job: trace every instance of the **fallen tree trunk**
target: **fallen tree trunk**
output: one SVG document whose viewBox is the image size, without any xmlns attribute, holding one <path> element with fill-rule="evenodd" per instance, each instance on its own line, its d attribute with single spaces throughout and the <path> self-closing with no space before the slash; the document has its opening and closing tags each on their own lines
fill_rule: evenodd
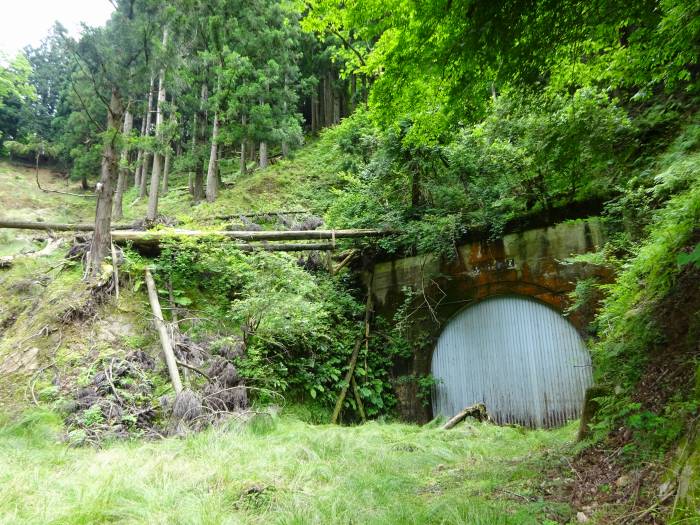
<svg viewBox="0 0 700 525">
<path fill-rule="evenodd" d="M 230 239 L 256 241 L 310 240 L 331 240 L 353 238 L 381 237 L 396 234 L 394 230 L 366 229 L 324 230 L 282 231 L 277 230 L 269 231 L 214 231 L 174 229 L 172 230 L 144 231 L 126 230 L 113 232 L 112 238 L 116 242 L 124 242 L 131 241 L 140 245 L 158 245 L 161 240 L 177 237 L 195 238 L 216 236 L 225 237 Z"/>
<path fill-rule="evenodd" d="M 366 229 L 320 230 L 256 231 L 215 231 L 175 229 L 171 230 L 147 231 L 134 230 L 134 225 L 117 224 L 112 226 L 112 235 L 114 242 L 122 242 L 131 241 L 144 245 L 148 244 L 157 245 L 163 239 L 175 237 L 199 237 L 220 236 L 232 239 L 257 241 L 292 240 L 330 240 L 351 238 L 381 237 L 396 234 L 396 230 Z M 46 222 L 6 220 L 0 219 L 0 228 L 52 231 L 94 231 L 94 225 L 86 223 L 50 223 Z"/>
<path fill-rule="evenodd" d="M 0 228 L 13 229 L 23 229 L 49 231 L 94 231 L 94 224 L 82 223 L 54 223 L 30 221 L 22 221 L 6 220 L 0 219 Z M 134 228 L 134 224 L 112 224 L 112 230 L 130 230 Z"/>
<path fill-rule="evenodd" d="M 336 249 L 334 245 L 329 243 L 294 243 L 272 244 L 266 244 L 256 243 L 254 244 L 235 244 L 234 247 L 245 252 L 265 251 L 274 252 L 289 252 L 312 251 L 327 251 Z"/>
<path fill-rule="evenodd" d="M 452 428 L 467 417 L 473 417 L 479 421 L 489 421 L 490 418 L 487 412 L 486 407 L 483 403 L 477 403 L 466 408 L 453 417 L 444 424 L 442 428 L 444 430 L 448 430 Z"/>
<path fill-rule="evenodd" d="M 360 392 L 354 374 L 351 379 L 351 384 L 353 389 L 356 402 L 359 413 L 362 421 L 366 423 L 366 415 L 364 409 L 364 405 L 362 401 Z"/>
<path fill-rule="evenodd" d="M 333 250 L 337 247 L 330 243 L 290 243 L 268 244 L 264 243 L 238 244 L 229 245 L 243 252 L 254 252 L 258 251 L 273 252 L 292 252 L 315 251 L 328 251 Z M 150 242 L 144 243 L 137 241 L 133 242 L 129 241 L 132 247 L 142 252 L 150 254 L 157 253 L 161 247 L 159 243 L 154 243 Z M 115 243 L 123 245 L 129 243 L 126 241 L 119 242 L 115 240 Z"/>
<path fill-rule="evenodd" d="M 331 424 L 336 424 L 344 403 L 355 369 L 360 349 L 362 345 L 363 339 L 358 339 L 353 350 L 348 370 L 344 379 L 344 384 L 338 397 L 331 419 Z"/>
<path fill-rule="evenodd" d="M 337 274 L 340 270 L 350 263 L 353 258 L 358 254 L 358 251 L 353 249 L 350 252 L 338 265 L 338 266 L 334 268 L 333 273 L 333 274 Z"/>
<path fill-rule="evenodd" d="M 163 317 L 157 293 L 157 289 L 150 271 L 147 267 L 145 271 L 145 276 L 148 292 L 149 300 L 153 313 L 156 326 L 159 333 L 161 344 L 164 354 L 167 367 L 176 395 L 181 393 L 183 389 L 182 384 L 177 366 L 177 362 Z"/>
</svg>

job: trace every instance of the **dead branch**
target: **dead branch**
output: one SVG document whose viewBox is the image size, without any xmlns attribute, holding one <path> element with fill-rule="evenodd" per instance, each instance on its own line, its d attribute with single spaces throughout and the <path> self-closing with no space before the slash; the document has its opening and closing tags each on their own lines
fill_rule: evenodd
<svg viewBox="0 0 700 525">
<path fill-rule="evenodd" d="M 444 430 L 448 430 L 452 428 L 467 417 L 473 417 L 479 421 L 489 421 L 490 418 L 487 412 L 486 407 L 483 403 L 477 403 L 466 408 L 453 417 L 444 424 L 442 428 Z"/>
<path fill-rule="evenodd" d="M 36 171 L 35 178 L 37 187 L 42 191 L 46 193 L 54 193 L 85 198 L 96 198 L 96 194 L 79 194 L 68 192 L 61 191 L 57 190 L 52 190 L 42 187 L 39 180 L 39 175 L 38 160 L 37 158 Z"/>
<path fill-rule="evenodd" d="M 198 368 L 188 364 L 188 363 L 181 361 L 177 360 L 176 362 L 178 366 L 180 366 L 186 368 L 195 372 L 207 379 L 207 381 L 211 382 L 211 377 L 207 374 Z"/>
</svg>

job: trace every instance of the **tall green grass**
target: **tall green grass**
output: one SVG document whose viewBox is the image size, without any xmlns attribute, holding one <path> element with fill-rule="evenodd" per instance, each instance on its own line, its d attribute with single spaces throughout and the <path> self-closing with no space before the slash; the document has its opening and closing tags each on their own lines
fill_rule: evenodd
<svg viewBox="0 0 700 525">
<path fill-rule="evenodd" d="M 458 523 L 490 525 L 552 523 L 545 516 L 554 514 L 568 520 L 569 508 L 542 503 L 537 496 L 543 462 L 568 446 L 575 429 L 571 426 L 555 431 L 527 431 L 470 423 L 451 431 L 400 424 L 375 422 L 359 427 L 314 426 L 289 417 L 245 425 L 232 424 L 181 439 L 173 438 L 157 442 L 114 443 L 101 450 L 70 448 L 59 442 L 60 426 L 52 413 L 34 413 L 17 423 L 0 426 L 0 524 L 44 524 L 145 523 L 152 524 L 395 524 Z"/>
</svg>

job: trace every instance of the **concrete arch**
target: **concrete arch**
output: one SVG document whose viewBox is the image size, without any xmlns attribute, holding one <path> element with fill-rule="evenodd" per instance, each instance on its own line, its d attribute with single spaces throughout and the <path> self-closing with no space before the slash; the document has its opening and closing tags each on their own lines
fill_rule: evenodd
<svg viewBox="0 0 700 525">
<path fill-rule="evenodd" d="M 596 218 L 563 223 L 550 227 L 509 234 L 500 239 L 468 242 L 456 247 L 456 257 L 448 260 L 431 254 L 402 258 L 376 264 L 373 271 L 372 290 L 376 313 L 390 320 L 408 296 L 403 291 L 410 287 L 431 306 L 420 315 L 413 315 L 408 337 L 415 347 L 411 358 L 397 358 L 394 365 L 395 387 L 399 402 L 398 411 L 405 420 L 428 421 L 432 414 L 430 407 L 421 402 L 416 379 L 430 373 L 433 350 L 446 323 L 464 307 L 491 297 L 509 295 L 526 296 L 547 305 L 562 315 L 570 305 L 570 293 L 581 279 L 594 277 L 600 282 L 609 282 L 613 276 L 610 269 L 592 264 L 570 261 L 571 256 L 597 250 L 604 241 L 602 226 Z M 588 308 L 580 310 L 567 318 L 584 338 L 596 307 L 594 301 Z M 369 271 L 365 276 L 367 284 L 370 276 Z"/>
</svg>

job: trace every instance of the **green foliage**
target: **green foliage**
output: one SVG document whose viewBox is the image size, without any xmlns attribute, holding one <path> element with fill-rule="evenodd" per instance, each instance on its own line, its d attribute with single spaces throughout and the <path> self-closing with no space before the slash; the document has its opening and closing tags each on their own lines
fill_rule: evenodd
<svg viewBox="0 0 700 525">
<path fill-rule="evenodd" d="M 81 416 L 81 423 L 88 427 L 98 425 L 104 422 L 105 418 L 102 412 L 102 408 L 99 404 L 95 404 L 89 408 L 84 411 Z"/>
<path fill-rule="evenodd" d="M 690 264 L 694 264 L 696 267 L 700 267 L 700 244 L 697 244 L 693 250 L 688 253 L 682 253 L 678 254 L 677 259 L 677 263 L 681 266 Z"/>
<path fill-rule="evenodd" d="M 565 313 L 569 315 L 589 306 L 591 302 L 597 295 L 600 285 L 597 279 L 592 277 L 583 279 L 577 281 L 574 290 L 568 295 L 571 302 Z"/>
<path fill-rule="evenodd" d="M 633 129 L 625 111 L 600 91 L 587 88 L 576 91 L 572 96 L 511 92 L 498 98 L 483 120 L 446 137 L 446 145 L 416 145 L 412 139 L 415 122 L 401 121 L 396 127 L 382 132 L 369 120 L 366 111 L 359 111 L 336 128 L 333 135 L 346 156 L 344 182 L 325 218 L 334 227 L 391 227 L 403 231 L 401 236 L 379 242 L 382 248 L 391 252 L 400 251 L 435 252 L 449 257 L 454 255 L 453 243 L 470 230 L 486 231 L 499 237 L 510 222 L 525 215 L 545 212 L 577 202 L 609 198 L 621 180 L 626 158 L 633 143 Z"/>
<path fill-rule="evenodd" d="M 202 320 L 192 324 L 191 331 L 195 336 L 224 331 L 244 337 L 247 345 L 245 356 L 237 365 L 262 400 L 278 402 L 276 395 L 270 396 L 269 392 L 315 401 L 328 408 L 334 404 L 355 343 L 364 331 L 362 306 L 351 294 L 352 289 L 343 277 L 332 278 L 322 273 L 311 274 L 302 269 L 292 256 L 262 252 L 245 254 L 225 243 L 214 241 L 179 241 L 165 246 L 156 263 L 156 276 L 160 281 L 163 295 L 167 298 L 165 282 L 173 287 L 176 303 L 193 311 L 191 316 Z M 373 416 L 388 413 L 395 403 L 388 373 L 392 364 L 392 353 L 383 350 L 382 336 L 378 334 L 370 342 L 369 351 L 362 350 L 356 370 L 357 381 L 367 414 Z M 138 276 L 142 264 L 135 257 L 127 268 Z M 355 399 L 347 399 L 348 408 L 355 409 Z"/>
<path fill-rule="evenodd" d="M 615 283 L 605 287 L 608 295 L 596 320 L 601 339 L 594 347 L 593 352 L 597 382 L 617 390 L 615 394 L 601 399 L 602 408 L 598 415 L 597 436 L 603 436 L 622 422 L 634 430 L 635 442 L 630 451 L 640 454 L 661 453 L 679 437 L 688 416 L 697 410 L 697 406 L 682 399 L 671 400 L 663 409 L 663 413 L 650 413 L 638 403 L 631 401 L 631 395 L 643 373 L 650 354 L 664 343 L 664 326 L 659 324 L 657 308 L 672 290 L 683 268 L 679 263 L 694 258 L 686 252 L 700 222 L 700 193 L 697 176 L 700 171 L 683 169 L 687 179 L 680 187 L 688 188 L 670 197 L 659 210 L 653 213 L 648 236 L 624 266 Z M 675 154 L 677 145 L 672 145 L 667 155 L 658 162 L 662 173 L 677 172 L 677 163 L 691 162 L 699 166 L 697 153 L 680 158 Z M 655 177 L 656 185 L 649 188 L 643 187 L 638 191 L 661 194 L 660 190 L 669 182 L 666 176 Z"/>
<path fill-rule="evenodd" d="M 338 52 L 349 70 L 374 79 L 371 97 L 372 110 L 387 126 L 409 116 L 417 125 L 414 131 L 417 141 L 429 143 L 465 118 L 473 120 L 484 116 L 490 97 L 526 86 L 548 87 L 558 93 L 570 92 L 580 87 L 622 90 L 629 99 L 645 100 L 661 89 L 672 91 L 697 91 L 697 62 L 700 28 L 697 3 L 677 0 L 639 2 L 632 6 L 607 2 L 586 3 L 578 1 L 526 3 L 475 1 L 416 3 L 399 0 L 346 3 L 333 0 L 313 0 L 303 24 L 306 29 L 344 35 L 346 44 Z"/>
<path fill-rule="evenodd" d="M 436 378 L 431 374 L 417 378 L 418 391 L 417 395 L 424 407 L 425 406 L 430 406 L 430 405 L 435 388 L 439 383 L 440 385 L 440 380 Z"/>
<path fill-rule="evenodd" d="M 8 99 L 14 97 L 23 100 L 31 99 L 36 96 L 36 92 L 28 81 L 31 74 L 31 65 L 24 54 L 20 53 L 11 60 L 7 58 L 4 54 L 0 55 L 0 108 L 1 110 Z"/>
</svg>

